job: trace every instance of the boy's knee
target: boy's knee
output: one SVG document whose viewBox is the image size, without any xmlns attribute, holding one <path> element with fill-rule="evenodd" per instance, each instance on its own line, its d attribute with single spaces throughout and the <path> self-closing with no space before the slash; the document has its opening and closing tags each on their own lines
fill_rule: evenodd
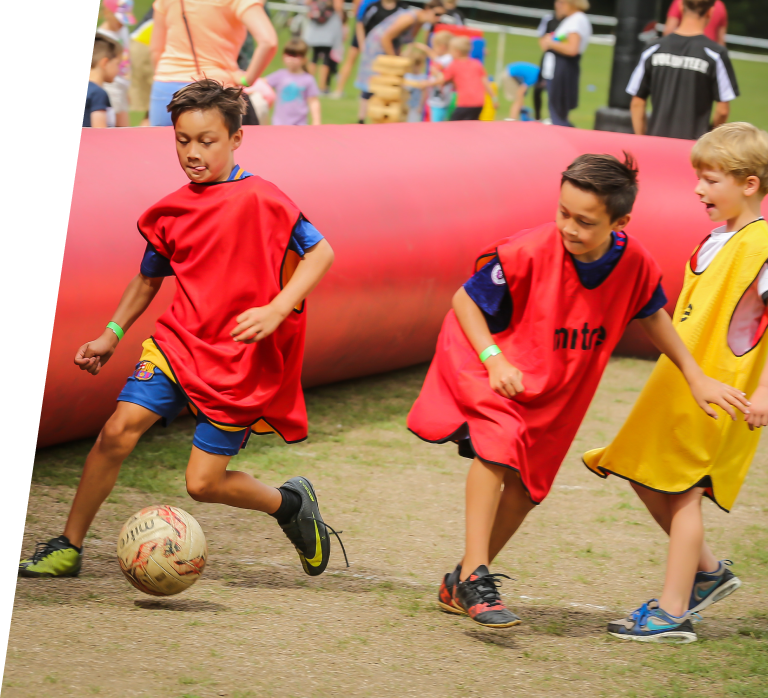
<svg viewBox="0 0 768 698">
<path fill-rule="evenodd" d="M 123 419 L 112 416 L 103 427 L 99 436 L 99 441 L 101 448 L 108 451 L 128 454 L 134 447 L 138 439 L 139 434 Z"/>
<path fill-rule="evenodd" d="M 186 482 L 187 491 L 191 498 L 197 501 L 202 502 L 215 503 L 217 500 L 217 495 L 218 489 L 215 483 L 209 480 L 196 478 L 188 478 Z"/>
</svg>

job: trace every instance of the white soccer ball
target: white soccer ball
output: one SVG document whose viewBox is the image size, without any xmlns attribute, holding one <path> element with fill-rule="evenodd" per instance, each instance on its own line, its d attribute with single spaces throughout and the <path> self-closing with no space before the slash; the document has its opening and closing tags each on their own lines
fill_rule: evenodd
<svg viewBox="0 0 768 698">
<path fill-rule="evenodd" d="M 190 514 L 178 508 L 166 505 L 146 507 L 128 519 L 121 529 L 117 545 L 117 554 L 122 572 L 134 587 L 147 594 L 157 596 L 168 596 L 180 593 L 196 582 L 204 570 L 207 556 L 207 544 L 201 527 Z"/>
</svg>

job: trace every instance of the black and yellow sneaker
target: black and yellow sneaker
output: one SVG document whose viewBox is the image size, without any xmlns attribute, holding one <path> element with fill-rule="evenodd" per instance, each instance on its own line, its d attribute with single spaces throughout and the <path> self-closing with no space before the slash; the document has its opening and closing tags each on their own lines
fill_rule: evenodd
<svg viewBox="0 0 768 698">
<path fill-rule="evenodd" d="M 47 542 L 37 543 L 35 551 L 31 557 L 20 561 L 18 575 L 22 577 L 40 578 L 45 577 L 78 577 L 82 564 L 82 553 L 70 543 L 66 537 L 62 535 Z"/>
<path fill-rule="evenodd" d="M 490 574 L 486 566 L 481 565 L 464 582 L 460 582 L 456 587 L 455 600 L 467 613 L 472 620 L 484 626 L 494 628 L 505 628 L 518 625 L 523 621 L 507 608 L 502 601 L 498 588 L 501 584 L 499 577 L 510 578 L 506 575 L 500 574 Z"/>
<path fill-rule="evenodd" d="M 296 549 L 305 572 L 311 576 L 317 576 L 325 572 L 330 556 L 330 548 L 329 531 L 338 537 L 348 567 L 349 565 L 344 547 L 338 534 L 333 528 L 324 523 L 320 512 L 316 494 L 311 484 L 305 477 L 294 477 L 287 481 L 280 489 L 286 489 L 298 495 L 301 499 L 301 505 L 298 511 L 286 522 L 278 522 L 281 528 Z"/>
</svg>

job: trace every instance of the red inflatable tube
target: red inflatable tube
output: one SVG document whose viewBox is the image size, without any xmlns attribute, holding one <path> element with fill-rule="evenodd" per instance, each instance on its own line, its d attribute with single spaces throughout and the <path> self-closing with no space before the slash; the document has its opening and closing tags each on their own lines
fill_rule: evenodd
<svg viewBox="0 0 768 698">
<path fill-rule="evenodd" d="M 561 171 L 580 153 L 630 151 L 640 163 L 640 193 L 628 231 L 642 241 L 661 264 L 671 311 L 682 284 L 684 265 L 693 248 L 713 227 L 693 192 L 697 180 L 689 164 L 690 142 L 509 122 L 461 123 L 325 126 L 321 128 L 248 127 L 236 162 L 281 187 L 328 239 L 336 252 L 336 264 L 308 301 L 308 332 L 303 381 L 306 387 L 400 368 L 429 360 L 442 321 L 454 292 L 470 275 L 477 252 L 497 238 L 554 219 Z M 96 434 L 114 409 L 115 399 L 141 353 L 141 342 L 152 333 L 154 322 L 171 298 L 175 282 L 169 278 L 150 308 L 125 337 L 113 358 L 96 378 L 77 369 L 72 361 L 78 347 L 101 334 L 129 280 L 137 273 L 145 244 L 136 228 L 136 219 L 149 205 L 187 181 L 176 160 L 171 128 L 83 130 L 64 257 L 38 441 L 41 447 Z M 654 351 L 632 326 L 619 346 L 622 353 L 649 356 Z"/>
</svg>

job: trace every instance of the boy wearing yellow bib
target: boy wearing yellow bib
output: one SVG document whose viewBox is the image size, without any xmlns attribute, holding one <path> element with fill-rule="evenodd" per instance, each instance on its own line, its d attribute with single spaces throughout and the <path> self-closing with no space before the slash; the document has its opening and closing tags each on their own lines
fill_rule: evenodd
<svg viewBox="0 0 768 698">
<path fill-rule="evenodd" d="M 759 210 L 768 189 L 768 134 L 745 122 L 721 126 L 699 139 L 690 158 L 700 180 L 695 190 L 712 221 L 727 221 L 700 244 L 686 266 L 684 285 L 673 316 L 675 328 L 705 374 L 743 391 L 750 403 L 744 420 L 708 420 L 693 402 L 681 373 L 662 355 L 624 426 L 610 446 L 585 453 L 585 465 L 604 478 L 613 473 L 629 481 L 656 521 L 671 538 L 663 593 L 625 618 L 608 625 L 608 632 L 616 637 L 649 642 L 693 642 L 697 639 L 690 616 L 734 592 L 742 583 L 729 569 L 730 561 L 718 561 L 705 542 L 700 504 L 705 494 L 726 512 L 732 507 L 758 445 L 759 427 L 768 426 L 768 338 L 764 337 L 768 321 L 768 227 Z"/>
</svg>

